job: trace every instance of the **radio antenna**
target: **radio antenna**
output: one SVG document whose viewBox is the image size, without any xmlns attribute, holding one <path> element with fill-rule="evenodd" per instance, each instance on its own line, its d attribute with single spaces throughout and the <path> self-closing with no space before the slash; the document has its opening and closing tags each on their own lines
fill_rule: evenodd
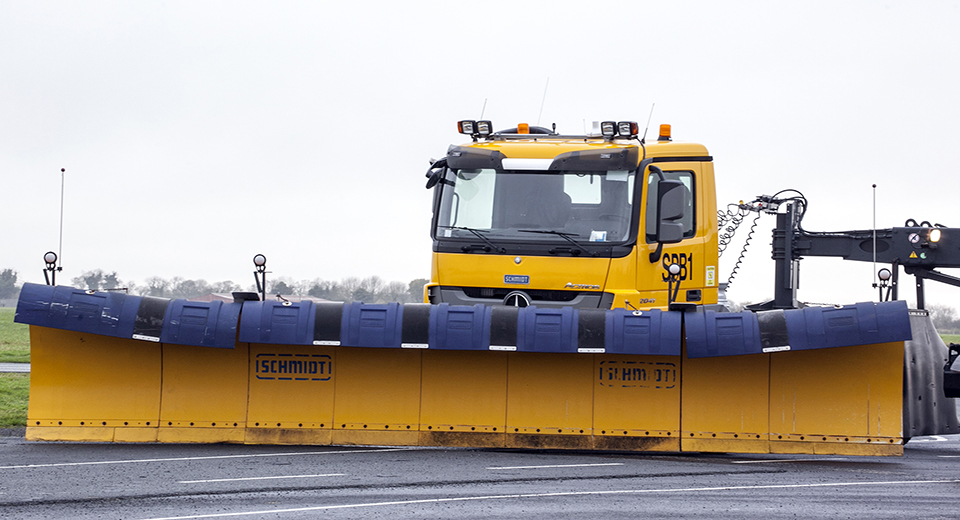
<svg viewBox="0 0 960 520">
<path fill-rule="evenodd" d="M 59 263 L 57 271 L 62 270 L 62 253 L 63 219 L 64 197 L 64 184 L 65 168 L 61 168 L 61 194 L 60 217 L 59 245 L 58 248 L 58 259 Z"/>
<path fill-rule="evenodd" d="M 640 142 L 645 144 L 645 138 L 647 134 L 652 116 L 655 107 L 655 103 L 653 103 L 651 107 L 651 109 L 643 136 Z"/>
<path fill-rule="evenodd" d="M 487 103 L 487 98 L 485 98 L 483 105 L 483 106 L 480 117 L 481 121 L 483 118 L 483 116 L 485 112 L 485 108 Z"/>
<path fill-rule="evenodd" d="M 545 87 L 543 95 L 539 115 L 538 113 L 537 126 L 541 125 L 540 124 L 540 122 L 544 105 L 550 78 L 548 77 L 546 81 Z"/>
<path fill-rule="evenodd" d="M 876 195 L 877 185 L 872 183 L 873 207 L 873 277 L 874 286 L 876 284 L 878 275 L 876 267 L 877 257 L 877 241 L 876 218 Z"/>
</svg>

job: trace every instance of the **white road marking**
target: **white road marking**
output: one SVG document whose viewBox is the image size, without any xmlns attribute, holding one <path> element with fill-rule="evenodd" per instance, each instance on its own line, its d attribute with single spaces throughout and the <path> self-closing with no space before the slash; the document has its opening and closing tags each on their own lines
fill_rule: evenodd
<svg viewBox="0 0 960 520">
<path fill-rule="evenodd" d="M 624 463 L 594 463 L 592 464 L 580 464 L 558 465 L 545 465 L 525 466 L 503 467 L 489 467 L 485 469 L 492 470 L 524 469 L 554 468 L 586 467 L 605 466 L 622 466 Z"/>
<path fill-rule="evenodd" d="M 960 455 L 941 455 L 937 457 L 944 458 L 960 458 Z"/>
<path fill-rule="evenodd" d="M 479 496 L 366 503 L 323 506 L 213 514 L 155 518 L 144 520 L 186 520 L 193 519 L 272 515 L 286 513 L 387 506 L 492 500 L 596 495 L 641 494 L 748 490 L 763 489 L 792 489 L 834 487 L 928 484 L 959 484 L 960 479 L 945 480 L 854 482 L 818 483 L 814 484 L 797 484 L 682 488 L 565 492 Z"/>
<path fill-rule="evenodd" d="M 317 477 L 323 477 L 342 476 L 345 474 L 315 474 L 313 475 L 302 475 L 280 476 L 249 477 L 245 478 L 215 479 L 184 481 L 178 481 L 178 483 L 183 484 L 205 483 L 222 482 L 247 481 L 278 479 L 312 478 Z"/>
<path fill-rule="evenodd" d="M 816 459 L 783 459 L 761 460 L 735 461 L 731 463 L 738 464 L 768 463 L 795 462 L 808 462 L 831 461 L 846 461 L 849 459 L 841 458 L 820 458 Z"/>
<path fill-rule="evenodd" d="M 928 436 L 917 438 L 912 439 L 910 442 L 911 444 L 915 443 L 934 442 L 946 442 L 949 440 L 944 437 L 936 435 L 931 435 L 933 436 Z"/>
<path fill-rule="evenodd" d="M 272 453 L 191 457 L 146 459 L 101 461 L 66 463 L 33 464 L 29 465 L 0 466 L 0 470 L 5 469 L 40 468 L 53 467 L 97 465 L 124 464 L 181 461 L 207 460 L 241 458 L 276 457 L 318 455 L 337 454 L 368 453 L 417 450 L 414 448 L 385 448 L 379 449 L 340 451 L 298 452 L 286 453 Z"/>
</svg>

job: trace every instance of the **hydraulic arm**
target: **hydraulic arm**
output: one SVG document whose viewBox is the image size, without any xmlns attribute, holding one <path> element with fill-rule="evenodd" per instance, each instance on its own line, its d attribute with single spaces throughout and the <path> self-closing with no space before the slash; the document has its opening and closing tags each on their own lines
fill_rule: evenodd
<svg viewBox="0 0 960 520">
<path fill-rule="evenodd" d="M 796 297 L 799 275 L 799 260 L 805 256 L 838 257 L 850 260 L 890 264 L 891 269 L 880 273 L 880 287 L 883 300 L 898 299 L 898 278 L 900 265 L 904 268 L 905 273 L 916 276 L 917 308 L 924 309 L 923 280 L 928 279 L 960 287 L 960 278 L 939 272 L 937 268 L 960 268 L 960 228 L 951 228 L 927 222 L 918 223 L 910 218 L 904 226 L 884 229 L 829 232 L 811 232 L 803 229 L 802 221 L 807 205 L 805 198 L 801 195 L 786 199 L 762 196 L 755 202 L 762 211 L 777 212 L 776 227 L 773 232 L 772 257 L 776 263 L 774 300 L 759 305 L 762 308 L 790 309 L 799 307 Z"/>
</svg>

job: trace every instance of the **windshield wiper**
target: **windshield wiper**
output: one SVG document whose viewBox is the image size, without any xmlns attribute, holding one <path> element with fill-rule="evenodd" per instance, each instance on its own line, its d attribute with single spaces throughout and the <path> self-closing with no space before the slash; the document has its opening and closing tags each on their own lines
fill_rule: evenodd
<svg viewBox="0 0 960 520">
<path fill-rule="evenodd" d="M 501 254 L 506 253 L 505 249 L 495 244 L 483 235 L 482 232 L 487 232 L 472 228 L 459 226 L 437 226 L 442 228 L 449 229 L 465 230 L 471 233 L 481 240 L 486 246 L 480 246 L 474 245 L 468 246 L 464 246 L 460 249 L 466 253 L 477 249 L 481 249 L 486 252 L 493 250 Z"/>
<path fill-rule="evenodd" d="M 591 256 L 596 256 L 596 252 L 591 252 L 587 250 L 571 237 L 579 237 L 579 234 L 567 233 L 554 230 L 528 230 L 522 229 L 516 231 L 521 232 L 548 234 L 559 236 L 573 245 L 575 249 L 569 249 L 570 254 L 576 256 L 582 252 Z M 555 248 L 548 251 L 551 255 L 564 250 L 559 248 Z"/>
</svg>

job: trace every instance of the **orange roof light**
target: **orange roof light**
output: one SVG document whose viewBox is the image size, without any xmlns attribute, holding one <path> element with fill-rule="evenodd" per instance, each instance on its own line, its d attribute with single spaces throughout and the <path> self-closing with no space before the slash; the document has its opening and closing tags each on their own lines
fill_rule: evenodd
<svg viewBox="0 0 960 520">
<path fill-rule="evenodd" d="M 517 133 L 520 134 L 529 134 L 529 124 L 525 123 L 519 123 L 518 126 Z"/>
<path fill-rule="evenodd" d="M 658 141 L 672 141 L 671 134 L 671 125 L 667 124 L 661 124 L 660 129 Z"/>
</svg>

